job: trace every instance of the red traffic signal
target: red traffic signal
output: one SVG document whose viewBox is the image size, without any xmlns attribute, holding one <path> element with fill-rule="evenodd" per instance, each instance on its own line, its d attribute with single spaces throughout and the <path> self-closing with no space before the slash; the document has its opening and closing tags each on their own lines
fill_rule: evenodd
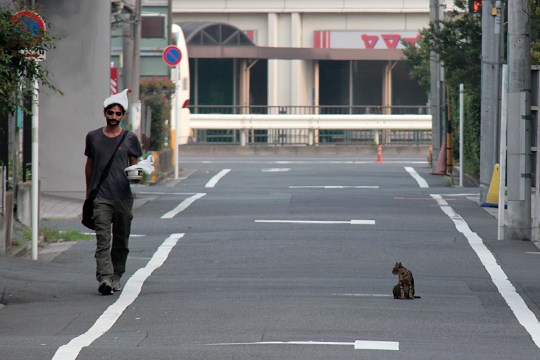
<svg viewBox="0 0 540 360">
<path fill-rule="evenodd" d="M 482 1 L 480 0 L 469 0 L 469 12 L 474 13 L 482 13 Z"/>
</svg>

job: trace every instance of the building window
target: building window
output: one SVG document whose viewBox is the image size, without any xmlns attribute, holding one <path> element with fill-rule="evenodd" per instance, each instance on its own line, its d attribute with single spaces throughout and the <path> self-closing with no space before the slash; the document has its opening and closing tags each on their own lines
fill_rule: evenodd
<svg viewBox="0 0 540 360">
<path fill-rule="evenodd" d="M 141 30 L 141 34 L 142 38 L 166 38 L 165 29 L 165 16 L 157 16 L 153 15 L 149 16 L 147 15 L 143 15 L 142 18 Z"/>
</svg>

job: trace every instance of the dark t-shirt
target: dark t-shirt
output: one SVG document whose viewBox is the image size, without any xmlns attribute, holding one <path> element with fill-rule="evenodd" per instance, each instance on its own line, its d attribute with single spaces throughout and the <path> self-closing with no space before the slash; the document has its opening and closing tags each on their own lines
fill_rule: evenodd
<svg viewBox="0 0 540 360">
<path fill-rule="evenodd" d="M 131 198 L 132 194 L 129 181 L 124 171 L 126 167 L 130 166 L 129 157 L 132 156 L 138 157 L 142 156 L 142 152 L 140 143 L 136 135 L 129 131 L 123 142 L 118 149 L 109 171 L 109 174 L 101 185 L 97 197 L 111 200 Z M 99 182 L 102 172 L 119 142 L 121 138 L 122 133 L 116 137 L 110 138 L 104 135 L 102 128 L 88 132 L 86 139 L 86 145 L 84 154 L 88 157 L 93 160 L 94 167 L 91 182 L 91 189 L 95 188 Z"/>
</svg>

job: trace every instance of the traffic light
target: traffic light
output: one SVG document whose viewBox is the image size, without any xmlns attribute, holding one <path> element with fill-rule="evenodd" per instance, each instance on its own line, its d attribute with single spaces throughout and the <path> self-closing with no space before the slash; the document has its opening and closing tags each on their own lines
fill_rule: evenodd
<svg viewBox="0 0 540 360">
<path fill-rule="evenodd" d="M 481 14 L 482 12 L 482 1 L 480 0 L 469 0 L 469 12 L 472 13 L 476 13 Z"/>
</svg>

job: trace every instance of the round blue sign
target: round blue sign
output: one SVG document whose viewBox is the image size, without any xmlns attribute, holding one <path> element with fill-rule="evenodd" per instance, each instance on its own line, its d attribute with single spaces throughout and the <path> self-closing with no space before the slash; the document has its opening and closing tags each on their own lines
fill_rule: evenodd
<svg viewBox="0 0 540 360">
<path fill-rule="evenodd" d="M 170 44 L 163 52 L 163 59 L 166 64 L 170 66 L 175 66 L 181 61 L 182 55 L 180 50 L 177 46 L 171 45 Z"/>
</svg>

